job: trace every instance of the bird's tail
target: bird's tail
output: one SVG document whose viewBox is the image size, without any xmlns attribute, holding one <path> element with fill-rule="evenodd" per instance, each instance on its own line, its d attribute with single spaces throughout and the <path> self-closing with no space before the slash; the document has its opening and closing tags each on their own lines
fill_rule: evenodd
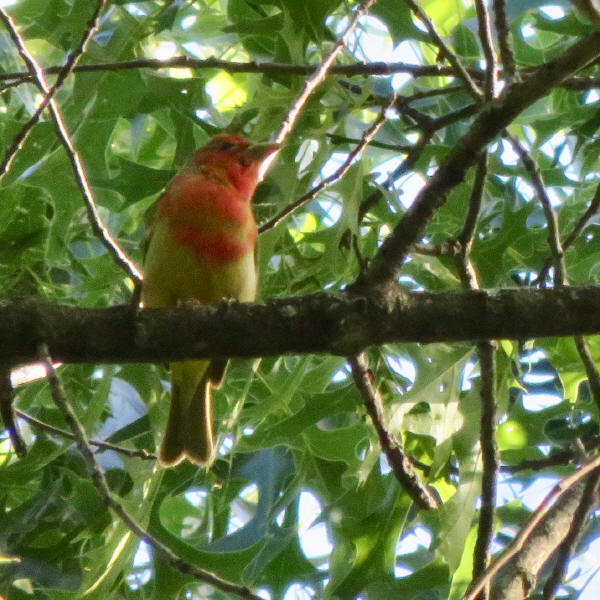
<svg viewBox="0 0 600 600">
<path fill-rule="evenodd" d="M 160 461 L 166 466 L 174 466 L 186 458 L 199 465 L 206 466 L 210 465 L 214 459 L 212 412 L 211 370 L 209 361 L 186 361 L 172 364 L 172 381 L 171 402 L 167 426 L 159 451 Z"/>
</svg>

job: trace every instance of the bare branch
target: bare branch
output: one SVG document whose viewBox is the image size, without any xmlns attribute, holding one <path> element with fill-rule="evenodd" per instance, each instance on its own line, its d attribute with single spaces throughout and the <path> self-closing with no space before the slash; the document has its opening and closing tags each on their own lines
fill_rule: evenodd
<svg viewBox="0 0 600 600">
<path fill-rule="evenodd" d="M 79 155 L 76 151 L 61 112 L 52 95 L 43 69 L 27 48 L 24 40 L 17 30 L 9 15 L 0 7 L 0 16 L 21 56 L 28 66 L 29 71 L 38 87 L 45 97 L 49 97 L 47 104 L 48 108 L 73 169 L 77 183 L 82 193 L 90 223 L 95 234 L 102 242 L 118 265 L 125 270 L 134 282 L 139 283 L 142 278 L 141 272 L 116 241 L 103 222 L 98 212 L 95 200 Z M 82 42 L 79 47 L 83 51 L 94 29 L 93 24 L 87 29 Z M 100 0 L 100 4 L 104 5 L 107 0 Z M 96 17 L 93 22 L 98 22 Z"/>
<path fill-rule="evenodd" d="M 541 172 L 538 165 L 529 152 L 520 142 L 516 137 L 509 132 L 505 130 L 504 135 L 511 145 L 514 151 L 520 158 L 531 178 L 531 181 L 543 210 L 545 216 L 548 232 L 548 243 L 553 260 L 554 272 L 554 282 L 556 286 L 560 286 L 566 283 L 566 268 L 564 260 L 564 254 L 560 239 L 558 220 L 557 214 L 552 205 L 547 193 Z"/>
<path fill-rule="evenodd" d="M 589 206 L 579 220 L 571 232 L 567 235 L 562 244 L 563 251 L 566 251 L 570 247 L 577 237 L 583 230 L 593 215 L 597 212 L 600 205 L 600 183 L 596 189 L 594 196 Z"/>
<path fill-rule="evenodd" d="M 473 579 L 479 577 L 485 570 L 489 562 L 491 545 L 494 535 L 497 477 L 499 466 L 499 455 L 496 438 L 497 417 L 496 404 L 496 344 L 489 340 L 481 340 L 477 344 L 480 368 L 480 390 L 481 406 L 480 429 L 480 444 L 483 466 L 481 504 L 479 515 L 479 524 L 473 559 Z M 464 289 L 475 290 L 480 288 L 476 271 L 470 259 L 470 255 L 477 218 L 481 206 L 487 169 L 487 156 L 485 152 L 480 158 L 469 203 L 469 207 L 463 228 L 457 239 L 460 241 L 461 252 L 456 258 L 457 269 Z M 487 585 L 478 596 L 478 600 L 486 600 L 490 593 Z"/>
<path fill-rule="evenodd" d="M 367 13 L 376 0 L 367 0 L 364 4 L 358 8 L 346 29 L 334 45 L 333 49 L 329 54 L 322 62 L 318 69 L 306 80 L 303 90 L 288 111 L 285 117 L 278 133 L 275 138 L 275 143 L 283 143 L 286 138 L 291 131 L 302 108 L 310 96 L 319 84 L 325 79 L 335 60 L 338 55 L 342 50 L 358 24 L 359 19 Z"/>
<path fill-rule="evenodd" d="M 493 0 L 493 6 L 495 26 L 498 37 L 504 79 L 510 84 L 514 81 L 517 73 L 515 59 L 511 41 L 510 27 L 507 16 L 505 0 Z"/>
<path fill-rule="evenodd" d="M 432 134 L 428 134 L 422 133 L 418 142 L 414 145 L 400 165 L 389 174 L 382 186 L 389 189 L 392 187 L 394 182 L 404 174 L 412 169 L 431 140 Z M 359 209 L 358 222 L 361 223 L 369 210 L 379 202 L 383 196 L 382 190 L 377 189 L 361 202 Z"/>
<path fill-rule="evenodd" d="M 419 242 L 414 244 L 414 245 L 411 249 L 412 252 L 429 256 L 458 256 L 462 251 L 462 244 L 456 239 L 449 239 L 439 244 L 430 244 Z"/>
<path fill-rule="evenodd" d="M 349 359 L 355 384 L 362 395 L 365 406 L 378 434 L 382 450 L 386 456 L 394 474 L 403 488 L 420 508 L 431 510 L 438 508 L 438 500 L 421 480 L 414 470 L 412 463 L 399 442 L 387 429 L 384 424 L 383 401 L 373 381 L 373 375 L 368 366 L 366 357 L 363 353 Z"/>
<path fill-rule="evenodd" d="M 600 409 L 600 374 L 599 372 L 587 341 L 583 336 L 577 335 L 574 338 L 578 352 L 584 366 L 592 394 L 592 396 L 598 408 Z"/>
<path fill-rule="evenodd" d="M 173 551 L 151 535 L 138 524 L 112 496 L 104 475 L 96 459 L 89 442 L 86 433 L 66 398 L 64 391 L 55 371 L 46 345 L 41 344 L 39 348 L 39 357 L 45 365 L 51 393 L 53 400 L 69 425 L 78 447 L 84 459 L 92 480 L 107 507 L 111 509 L 140 540 L 144 540 L 148 544 L 168 562 L 175 568 L 184 574 L 188 574 L 223 591 L 232 593 L 249 600 L 261 600 L 259 596 L 252 593 L 248 588 L 236 585 L 220 578 L 215 575 L 179 558 Z"/>
<path fill-rule="evenodd" d="M 569 287 L 553 289 L 522 288 L 518 289 L 429 292 L 408 292 L 399 286 L 389 286 L 384 294 L 360 295 L 350 290 L 343 292 L 324 292 L 298 297 L 269 299 L 262 303 L 223 302 L 218 304 L 137 310 L 128 305 L 102 309 L 38 303 L 22 299 L 0 304 L 0 362 L 12 366 L 37 361 L 36 345 L 45 340 L 57 361 L 70 363 L 164 362 L 196 358 L 248 358 L 284 354 L 329 353 L 341 356 L 353 355 L 372 345 L 400 342 L 446 342 L 479 339 L 520 339 L 600 333 L 600 287 Z"/>
<path fill-rule="evenodd" d="M 572 243 L 587 221 L 595 212 L 600 202 L 600 186 L 598 186 L 594 199 L 565 241 L 561 244 L 557 213 L 553 208 L 547 194 L 541 173 L 537 164 L 529 153 L 511 133 L 505 132 L 506 136 L 515 151 L 520 157 L 531 177 L 533 185 L 543 209 L 547 223 L 548 235 L 548 241 L 551 252 L 551 260 L 554 265 L 554 282 L 556 286 L 568 285 L 567 271 L 564 256 L 565 249 Z M 595 402 L 600 408 L 600 375 L 594 361 L 588 344 L 583 336 L 575 335 L 575 341 L 577 349 L 586 371 Z M 546 262 L 538 277 L 538 283 L 543 284 L 550 264 Z"/>
<path fill-rule="evenodd" d="M 156 456 L 144 450 L 134 450 L 113 444 L 105 441 L 95 440 L 88 440 L 90 445 L 105 450 L 109 450 L 134 458 L 139 458 L 143 460 L 157 460 Z M 77 441 L 74 434 L 61 428 L 55 427 L 45 422 L 40 420 L 25 412 L 17 409 L 16 414 L 21 418 L 37 428 L 58 436 Z"/>
<path fill-rule="evenodd" d="M 416 0 L 405 0 L 406 3 L 417 17 L 424 25 L 436 45 L 442 54 L 454 68 L 456 76 L 461 78 L 465 84 L 469 93 L 476 101 L 480 101 L 482 97 L 481 91 L 461 62 L 457 55 L 448 47 L 437 31 L 434 24 L 426 13 L 419 5 Z"/>
<path fill-rule="evenodd" d="M 586 226 L 591 217 L 597 212 L 600 205 L 600 183 L 596 189 L 594 196 L 590 204 L 573 229 L 565 238 L 561 245 L 564 253 L 573 243 Z M 536 280 L 536 285 L 543 285 L 547 277 L 549 268 L 552 266 L 552 255 L 544 263 Z"/>
<path fill-rule="evenodd" d="M 4 365 L 0 365 L 0 410 L 5 430 L 7 430 L 14 450 L 18 457 L 24 457 L 27 453 L 27 448 L 24 440 L 21 434 L 15 419 L 14 400 L 14 396 L 10 378 L 11 368 Z"/>
<path fill-rule="evenodd" d="M 569 532 L 559 547 L 557 560 L 550 576 L 546 582 L 543 591 L 543 600 L 554 600 L 556 592 L 566 573 L 568 562 L 572 556 L 585 524 L 590 512 L 594 507 L 594 502 L 596 498 L 596 493 L 600 472 L 594 476 L 590 476 L 585 483 L 585 487 L 573 518 Z"/>
<path fill-rule="evenodd" d="M 517 82 L 510 86 L 502 96 L 492 103 L 488 103 L 475 120 L 467 133 L 458 141 L 402 218 L 392 233 L 384 242 L 369 268 L 356 283 L 356 287 L 383 287 L 397 275 L 412 245 L 422 237 L 425 228 L 437 209 L 444 204 L 450 191 L 462 182 L 468 168 L 474 164 L 483 150 L 525 108 L 544 95 L 561 81 L 590 62 L 600 54 L 600 33 L 595 33 L 573 46 L 557 58 L 542 65 L 524 82 Z"/>
<path fill-rule="evenodd" d="M 46 90 L 40 88 L 44 96 L 37 109 L 17 134 L 6 152 L 3 160 L 0 164 L 0 179 L 8 172 L 18 152 L 23 146 L 30 133 L 43 111 L 52 100 L 56 92 L 62 85 L 67 77 L 74 69 L 79 59 L 85 51 L 90 40 L 99 27 L 99 20 L 101 12 L 105 5 L 107 0 L 99 0 L 93 15 L 89 21 L 80 41 L 76 49 L 69 53 L 64 65 L 58 69 L 58 76 L 53 86 Z M 11 18 L 4 10 L 0 8 L 0 17 L 12 38 L 21 56 L 30 69 L 29 73 L 31 80 L 39 85 L 35 75 L 36 65 L 30 62 L 30 56 L 25 46 L 24 41 L 18 34 L 15 26 Z M 21 84 L 26 79 L 22 77 L 18 80 Z M 37 71 L 42 72 L 41 67 L 37 64 Z"/>
<path fill-rule="evenodd" d="M 461 231 L 456 238 L 464 248 L 470 248 L 474 237 L 477 221 L 481 207 L 485 183 L 487 175 L 487 152 L 482 154 L 478 162 L 473 187 L 470 195 L 468 211 Z"/>
<path fill-rule="evenodd" d="M 148 69 L 158 70 L 169 69 L 219 70 L 231 73 L 257 73 L 269 75 L 279 75 L 283 74 L 305 76 L 313 74 L 320 66 L 253 61 L 245 62 L 233 62 L 216 58 L 198 59 L 187 56 L 178 56 L 165 59 L 143 58 L 118 62 L 76 65 L 73 72 L 97 72 Z M 401 62 L 378 62 L 360 63 L 348 65 L 333 65 L 328 72 L 332 74 L 347 76 L 391 75 L 397 73 L 407 73 L 416 78 L 423 77 L 456 76 L 455 67 L 440 65 L 418 65 Z M 28 72 L 0 72 L 0 81 L 17 80 L 17 84 L 35 80 Z M 476 79 L 483 79 L 483 74 L 478 69 L 468 69 L 469 74 Z M 46 69 L 46 74 L 54 74 L 60 72 L 61 66 L 51 66 Z"/>
<path fill-rule="evenodd" d="M 496 55 L 493 44 L 491 20 L 487 4 L 487 0 L 476 0 L 476 8 L 477 12 L 479 36 L 486 61 L 485 96 L 487 101 L 493 99 L 496 95 L 497 62 Z"/>
<path fill-rule="evenodd" d="M 498 448 L 496 438 L 497 415 L 496 406 L 496 345 L 488 340 L 477 344 L 481 373 L 481 385 L 480 394 L 482 403 L 480 433 L 480 444 L 482 453 L 483 469 L 481 502 L 478 531 L 474 554 L 473 578 L 477 579 L 485 570 L 489 562 L 492 542 L 494 533 L 497 483 L 497 475 L 499 468 Z M 487 598 L 488 594 L 483 589 L 479 599 Z"/>
<path fill-rule="evenodd" d="M 544 499 L 528 521 L 521 529 L 508 547 L 499 558 L 494 561 L 481 577 L 477 580 L 469 591 L 462 600 L 475 600 L 482 589 L 489 584 L 499 571 L 516 555 L 520 552 L 533 532 L 539 525 L 558 501 L 581 480 L 600 467 L 600 455 L 589 461 L 573 474 L 562 479 Z"/>
<path fill-rule="evenodd" d="M 342 165 L 331 174 L 323 179 L 314 187 L 299 198 L 282 209 L 279 213 L 259 227 L 259 233 L 262 233 L 280 224 L 286 217 L 309 201 L 333 183 L 343 177 L 373 139 L 386 121 L 386 113 L 395 103 L 395 97 L 394 96 L 388 105 L 382 109 L 380 113 L 371 126 L 364 131 L 360 141 L 348 154 Z"/>
</svg>

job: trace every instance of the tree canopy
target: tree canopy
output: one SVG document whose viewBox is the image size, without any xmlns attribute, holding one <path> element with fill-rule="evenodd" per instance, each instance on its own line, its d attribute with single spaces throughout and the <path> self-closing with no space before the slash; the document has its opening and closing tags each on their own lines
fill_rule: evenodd
<svg viewBox="0 0 600 600">
<path fill-rule="evenodd" d="M 587 598 L 599 593 L 589 555 L 598 548 L 600 375 L 593 360 L 600 355 L 599 161 L 600 16 L 592 2 L 557 0 L 347 0 L 0 0 L 0 405 L 5 427 L 0 443 L 0 594 L 7 599 L 360 598 Z M 137 302 L 148 216 L 166 183 L 211 136 L 224 131 L 283 143 L 253 198 L 259 237 L 260 298 L 256 303 L 188 304 L 168 309 L 140 309 Z M 232 358 L 225 385 L 214 393 L 218 459 L 208 470 L 187 463 L 165 470 L 155 458 L 169 407 L 168 360 L 199 357 Z"/>
</svg>

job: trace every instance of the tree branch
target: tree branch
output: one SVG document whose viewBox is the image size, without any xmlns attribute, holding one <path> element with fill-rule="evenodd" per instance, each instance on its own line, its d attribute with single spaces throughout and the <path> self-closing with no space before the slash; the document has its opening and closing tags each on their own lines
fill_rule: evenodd
<svg viewBox="0 0 600 600">
<path fill-rule="evenodd" d="M 395 95 L 391 100 L 388 105 L 383 108 L 373 123 L 364 131 L 360 140 L 357 144 L 348 154 L 342 165 L 300 197 L 285 207 L 277 214 L 259 227 L 259 233 L 262 233 L 278 225 L 288 216 L 313 198 L 336 181 L 344 176 L 357 159 L 371 142 L 375 136 L 384 124 L 387 118 L 386 114 L 388 109 L 395 103 Z"/>
<path fill-rule="evenodd" d="M 404 490 L 419 507 L 426 510 L 433 510 L 438 508 L 438 500 L 421 480 L 399 441 L 388 431 L 384 424 L 383 401 L 380 394 L 373 381 L 373 375 L 368 366 L 367 359 L 363 353 L 349 359 L 355 384 L 362 396 L 366 408 L 378 435 L 382 450 L 386 456 L 394 474 Z"/>
<path fill-rule="evenodd" d="M 541 566 L 550 554 L 543 555 L 542 549 L 552 552 L 556 544 L 552 545 L 549 541 L 534 543 L 533 538 L 543 536 L 550 536 L 552 540 L 561 540 L 570 527 L 575 509 L 578 505 L 585 486 L 584 480 L 600 467 L 600 456 L 596 456 L 577 471 L 560 481 L 545 498 L 502 555 L 496 559 L 462 599 L 465 600 L 475 600 L 481 590 L 503 570 L 510 567 L 513 560 L 517 561 L 516 565 L 509 569 L 508 581 L 500 584 L 496 581 L 493 590 L 492 598 L 496 600 L 514 598 L 518 596 L 507 594 L 508 584 L 516 581 L 515 572 L 519 574 L 519 580 L 533 573 L 533 569 L 524 569 L 517 563 L 528 555 L 535 564 Z M 526 581 L 516 583 L 522 590 L 530 582 Z M 521 554 L 526 544 L 530 552 Z M 558 530 L 559 520 L 564 533 Z M 544 521 L 547 527 L 539 527 Z M 553 526 L 547 523 L 554 521 Z M 523 597 L 529 595 L 524 592 Z"/>
<path fill-rule="evenodd" d="M 562 581 L 567 571 L 568 563 L 572 556 L 584 528 L 590 512 L 593 508 L 594 504 L 597 500 L 597 489 L 600 473 L 595 473 L 586 480 L 584 489 L 577 507 L 574 514 L 570 529 L 559 547 L 557 561 L 555 566 L 543 589 L 543 600 L 554 600 L 557 589 Z"/>
<path fill-rule="evenodd" d="M 496 31 L 497 31 L 501 60 L 504 71 L 504 79 L 510 84 L 515 79 L 516 71 L 516 65 L 514 53 L 511 42 L 511 36 L 510 27 L 507 16 L 505 0 L 493 0 L 493 8 Z"/>
<path fill-rule="evenodd" d="M 89 439 L 87 443 L 101 450 L 108 450 L 116 452 L 132 458 L 139 458 L 143 460 L 157 460 L 157 456 L 143 449 L 137 450 L 126 448 L 106 441 Z M 51 434 L 76 441 L 77 439 L 74 434 L 66 430 L 56 427 L 38 419 L 35 417 L 16 408 L 15 413 L 21 418 L 37 429 L 43 430 Z"/>
<path fill-rule="evenodd" d="M 45 340 L 54 358 L 62 362 L 161 362 L 190 358 L 219 357 L 224 358 L 270 356 L 283 354 L 322 353 L 351 356 L 372 345 L 397 342 L 442 342 L 481 339 L 518 339 L 600 333 L 600 287 L 570 287 L 558 289 L 516 289 L 426 293 L 390 289 L 385 296 L 360 296 L 348 293 L 319 293 L 297 298 L 272 299 L 262 303 L 223 302 L 215 305 L 190 305 L 168 308 L 138 310 L 128 305 L 109 308 L 82 308 L 21 300 L 0 303 L 0 363 L 12 366 L 37 360 L 36 345 Z"/>
<path fill-rule="evenodd" d="M 157 70 L 166 69 L 189 69 L 204 70 L 211 69 L 234 73 L 257 73 L 269 75 L 292 75 L 305 76 L 313 74 L 319 65 L 302 65 L 272 62 L 251 61 L 245 62 L 229 61 L 216 58 L 198 59 L 187 56 L 178 56 L 167 59 L 144 58 L 118 62 L 77 65 L 72 71 L 77 72 L 95 72 L 149 69 Z M 374 62 L 332 66 L 329 73 L 346 76 L 373 76 L 391 75 L 397 73 L 405 73 L 415 77 L 456 76 L 454 67 L 442 65 L 418 65 L 401 62 L 388 62 L 378 61 Z M 0 73 L 0 81 L 16 80 L 19 84 L 33 80 L 27 71 Z M 471 68 L 468 73 L 476 79 L 483 79 L 481 71 Z M 47 74 L 56 74 L 61 70 L 62 66 L 51 66 L 46 69 Z"/>
<path fill-rule="evenodd" d="M 233 593 L 248 600 L 262 600 L 247 588 L 222 579 L 212 573 L 183 560 L 168 547 L 152 536 L 137 523 L 125 510 L 122 505 L 113 498 L 104 475 L 95 457 L 84 429 L 67 400 L 62 386 L 56 374 L 46 344 L 40 344 L 39 353 L 41 359 L 44 363 L 52 397 L 57 407 L 62 413 L 70 428 L 90 474 L 91 479 L 107 507 L 111 509 L 139 539 L 145 541 L 170 564 L 184 574 L 188 574 L 223 591 Z"/>
<path fill-rule="evenodd" d="M 481 151 L 500 133 L 528 106 L 546 94 L 567 77 L 586 65 L 600 54 L 600 33 L 594 33 L 575 44 L 560 56 L 542 65 L 525 82 L 516 82 L 506 90 L 504 94 L 495 101 L 488 103 L 475 120 L 467 133 L 460 139 L 422 190 L 389 237 L 384 242 L 370 267 L 357 282 L 357 287 L 377 285 L 383 286 L 397 275 L 412 245 L 419 241 L 436 210 L 444 204 L 451 190 L 461 183 L 468 169 L 476 162 Z"/>
<path fill-rule="evenodd" d="M 34 82 L 45 97 L 47 106 L 61 142 L 73 169 L 77 184 L 81 191 L 89 220 L 92 230 L 108 251 L 117 265 L 125 270 L 134 283 L 139 283 L 142 278 L 141 272 L 117 242 L 101 219 L 92 190 L 80 157 L 75 148 L 63 116 L 53 96 L 55 90 L 49 87 L 44 70 L 27 48 L 25 41 L 6 12 L 0 9 L 0 18 L 4 23 L 20 55 L 27 65 Z M 99 20 L 100 9 L 104 6 L 107 0 L 100 0 L 94 14 L 78 47 L 66 62 L 64 78 L 70 69 L 70 60 L 74 61 L 85 48 Z"/>
<path fill-rule="evenodd" d="M 426 13 L 415 0 L 405 0 L 405 2 L 422 23 L 423 23 L 434 43 L 439 49 L 442 56 L 447 59 L 454 69 L 454 74 L 464 82 L 470 95 L 477 101 L 482 100 L 482 94 L 476 83 L 471 77 L 469 73 L 458 57 L 447 45 L 437 31 L 433 22 Z"/>
<path fill-rule="evenodd" d="M 348 39 L 355 29 L 361 16 L 367 14 L 371 7 L 377 0 L 367 0 L 363 5 L 358 7 L 348 25 L 341 36 L 337 40 L 332 49 L 312 75 L 306 81 L 303 90 L 287 112 L 275 138 L 275 143 L 282 143 L 292 130 L 299 114 L 303 106 L 319 84 L 323 82 L 330 70 L 336 58 L 345 46 Z"/>
</svg>

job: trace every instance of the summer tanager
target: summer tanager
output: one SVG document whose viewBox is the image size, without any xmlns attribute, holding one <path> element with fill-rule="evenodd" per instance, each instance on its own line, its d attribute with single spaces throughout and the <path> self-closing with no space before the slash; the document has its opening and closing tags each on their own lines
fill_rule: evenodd
<svg viewBox="0 0 600 600">
<path fill-rule="evenodd" d="M 141 300 L 145 307 L 175 306 L 181 301 L 193 299 L 201 303 L 213 303 L 224 299 L 255 300 L 257 285 L 256 254 L 257 228 L 250 203 L 259 179 L 259 168 L 264 159 L 279 147 L 275 144 L 253 144 L 239 136 L 223 134 L 214 136 L 207 145 L 196 151 L 190 164 L 170 181 L 158 203 L 145 260 Z M 159 457 L 164 466 L 175 465 L 185 458 L 201 465 L 208 465 L 214 460 L 211 387 L 220 385 L 225 374 L 226 360 L 190 360 L 171 364 L 171 404 L 166 431 L 160 448 Z"/>
</svg>

